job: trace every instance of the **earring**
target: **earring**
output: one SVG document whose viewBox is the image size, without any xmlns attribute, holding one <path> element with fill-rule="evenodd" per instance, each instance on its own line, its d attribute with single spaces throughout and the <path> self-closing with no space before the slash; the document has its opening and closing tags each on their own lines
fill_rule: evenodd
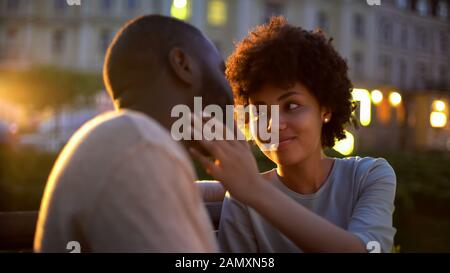
<svg viewBox="0 0 450 273">
<path fill-rule="evenodd" d="M 330 121 L 328 120 L 330 119 L 326 118 L 324 120 L 325 123 L 328 123 Z"/>
</svg>

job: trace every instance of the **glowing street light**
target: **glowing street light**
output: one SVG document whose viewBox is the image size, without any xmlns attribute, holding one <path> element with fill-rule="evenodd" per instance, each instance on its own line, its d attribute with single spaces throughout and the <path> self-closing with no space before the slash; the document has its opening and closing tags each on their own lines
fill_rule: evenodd
<svg viewBox="0 0 450 273">
<path fill-rule="evenodd" d="M 371 97 L 372 101 L 375 105 L 377 105 L 381 103 L 383 99 L 383 93 L 381 91 L 377 90 L 373 90 L 371 93 Z"/>
<path fill-rule="evenodd" d="M 189 15 L 189 13 L 188 0 L 173 0 L 171 7 L 171 16 L 181 20 L 185 20 L 188 19 Z"/>
<path fill-rule="evenodd" d="M 447 122 L 447 116 L 445 113 L 439 112 L 432 112 L 430 115 L 430 123 L 433 128 L 442 128 L 446 126 Z"/>
<path fill-rule="evenodd" d="M 352 94 L 353 100 L 361 102 L 360 103 L 360 119 L 361 125 L 366 126 L 368 126 L 371 122 L 371 97 L 369 91 L 365 89 L 353 89 Z"/>
<path fill-rule="evenodd" d="M 440 112 L 444 112 L 446 108 L 446 105 L 444 101 L 440 100 L 435 100 L 433 103 L 433 107 L 434 111 Z"/>
<path fill-rule="evenodd" d="M 400 105 L 401 101 L 402 103 L 402 98 L 400 94 L 397 92 L 391 92 L 389 96 L 389 100 L 392 106 L 396 107 L 396 106 Z"/>
<path fill-rule="evenodd" d="M 187 5 L 187 0 L 174 0 L 173 2 L 173 6 L 176 8 L 181 9 L 186 7 Z"/>
</svg>

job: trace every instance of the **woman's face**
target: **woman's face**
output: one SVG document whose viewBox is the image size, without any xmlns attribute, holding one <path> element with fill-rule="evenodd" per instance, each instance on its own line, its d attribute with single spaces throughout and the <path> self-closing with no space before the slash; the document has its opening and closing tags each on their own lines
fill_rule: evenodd
<svg viewBox="0 0 450 273">
<path fill-rule="evenodd" d="M 279 105 L 279 144 L 277 149 L 269 151 L 262 150 L 262 145 L 264 144 L 258 136 L 254 137 L 257 144 L 267 157 L 278 165 L 293 165 L 301 162 L 313 154 L 321 151 L 321 134 L 322 128 L 325 118 L 331 119 L 331 115 L 321 107 L 313 95 L 301 83 L 297 83 L 289 89 L 284 89 L 269 85 L 264 85 L 261 89 L 250 96 L 249 102 L 257 107 L 260 105 L 267 105 L 269 110 L 271 105 Z M 257 120 L 260 113 L 250 113 L 251 122 Z M 270 130 L 271 121 L 269 116 L 268 130 Z"/>
</svg>

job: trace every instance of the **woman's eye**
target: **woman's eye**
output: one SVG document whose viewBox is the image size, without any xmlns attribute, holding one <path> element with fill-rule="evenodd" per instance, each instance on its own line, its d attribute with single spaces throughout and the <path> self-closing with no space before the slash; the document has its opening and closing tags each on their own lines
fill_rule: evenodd
<svg viewBox="0 0 450 273">
<path fill-rule="evenodd" d="M 289 103 L 287 106 L 288 110 L 294 110 L 300 107 L 300 105 L 296 103 Z"/>
</svg>

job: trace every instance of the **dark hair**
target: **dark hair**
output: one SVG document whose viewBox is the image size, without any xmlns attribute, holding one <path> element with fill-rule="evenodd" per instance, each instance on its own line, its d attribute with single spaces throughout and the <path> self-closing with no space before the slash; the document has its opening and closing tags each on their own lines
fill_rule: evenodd
<svg viewBox="0 0 450 273">
<path fill-rule="evenodd" d="M 227 61 L 226 75 L 232 87 L 236 104 L 248 105 L 249 95 L 253 92 L 257 92 L 263 85 L 268 84 L 283 88 L 287 88 L 299 82 L 305 86 L 317 100 L 320 105 L 331 109 L 332 115 L 331 121 L 323 126 L 321 139 L 323 147 L 334 147 L 335 139 L 339 140 L 345 138 L 344 129 L 344 124 L 355 121 L 352 113 L 354 109 L 351 96 L 352 84 L 347 75 L 348 65 L 332 46 L 332 39 L 326 39 L 323 31 L 307 31 L 299 27 L 289 25 L 283 17 L 272 17 L 269 23 L 255 28 L 240 42 L 236 45 L 236 49 Z"/>
<path fill-rule="evenodd" d="M 201 46 L 201 42 L 204 38 L 200 31 L 194 27 L 182 21 L 169 17 L 158 15 L 146 15 L 134 19 L 126 23 L 114 38 L 106 53 L 103 75 L 107 91 L 113 99 L 118 99 L 133 92 L 138 92 L 151 84 L 153 79 L 157 79 L 162 73 L 166 73 L 165 65 L 168 63 L 168 54 L 171 49 L 176 46 L 186 49 L 195 55 L 195 50 L 188 50 Z"/>
</svg>

